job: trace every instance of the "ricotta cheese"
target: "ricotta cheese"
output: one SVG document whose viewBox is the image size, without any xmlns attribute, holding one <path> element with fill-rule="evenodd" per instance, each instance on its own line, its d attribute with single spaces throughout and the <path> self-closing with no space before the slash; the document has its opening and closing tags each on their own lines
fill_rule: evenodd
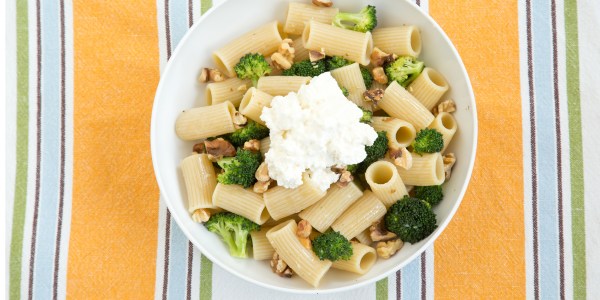
<svg viewBox="0 0 600 300">
<path fill-rule="evenodd" d="M 376 131 L 370 126 L 359 121 L 362 116 L 362 110 L 344 96 L 338 84 L 328 71 L 312 79 L 308 85 L 303 85 L 297 93 L 291 92 L 285 96 L 277 96 L 272 99 L 271 106 L 263 109 L 261 118 L 270 130 L 270 147 L 265 156 L 265 161 L 268 167 L 269 176 L 277 181 L 278 185 L 288 188 L 296 188 L 302 184 L 302 174 L 307 171 L 311 174 L 311 179 L 324 191 L 328 189 L 330 185 L 338 180 L 339 175 L 330 170 L 333 165 L 341 167 L 362 162 L 366 157 L 365 146 L 373 144 L 377 137 Z"/>
</svg>

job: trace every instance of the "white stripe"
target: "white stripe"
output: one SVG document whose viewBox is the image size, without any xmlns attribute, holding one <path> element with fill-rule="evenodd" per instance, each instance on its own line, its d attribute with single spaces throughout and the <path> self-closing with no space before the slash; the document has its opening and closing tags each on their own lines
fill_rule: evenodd
<svg viewBox="0 0 600 300">
<path fill-rule="evenodd" d="M 387 298 L 390 299 L 396 299 L 396 288 L 397 284 L 396 279 L 396 272 L 392 272 L 387 278 L 387 291 L 388 293 Z"/>
<path fill-rule="evenodd" d="M 434 288 L 435 284 L 434 279 L 434 244 L 432 244 L 426 251 L 426 281 L 426 293 L 427 299 L 434 299 Z"/>
<path fill-rule="evenodd" d="M 165 12 L 164 7 L 165 9 L 165 0 L 156 0 L 157 14 L 158 35 L 159 47 L 159 60 L 160 64 L 159 66 L 161 75 L 166 66 L 167 60 L 167 48 L 166 33 Z"/>
<path fill-rule="evenodd" d="M 28 0 L 28 16 L 29 60 L 29 108 L 28 159 L 27 200 L 24 224 L 22 255 L 21 282 L 21 297 L 27 297 L 28 293 L 30 253 L 31 248 L 33 211 L 34 211 L 37 158 L 36 159 L 37 143 L 37 37 L 36 4 L 34 0 Z"/>
<path fill-rule="evenodd" d="M 201 16 L 201 1 L 199 0 L 193 0 L 192 3 L 192 10 L 193 24 L 196 24 Z"/>
<path fill-rule="evenodd" d="M 557 35 L 557 47 L 560 112 L 560 122 L 562 158 L 562 183 L 563 205 L 563 216 L 564 256 L 565 296 L 568 300 L 573 298 L 573 264 L 572 249 L 571 194 L 570 150 L 569 128 L 567 94 L 566 61 L 564 9 L 564 1 L 556 1 L 556 11 L 557 21 L 556 25 Z"/>
<path fill-rule="evenodd" d="M 600 117 L 600 106 L 598 102 L 600 98 L 600 89 L 598 89 L 597 74 L 600 67 L 600 43 L 597 32 L 600 27 L 600 21 L 598 17 L 600 13 L 600 3 L 596 1 L 578 1 L 579 56 L 580 68 L 580 88 L 583 143 L 583 160 L 584 172 L 586 245 L 587 295 L 589 299 L 600 299 L 600 267 L 600 250 L 600 203 L 598 196 L 600 192 L 600 150 L 600 132 L 598 128 Z"/>
<path fill-rule="evenodd" d="M 160 196 L 159 203 L 159 215 L 158 222 L 157 245 L 156 270 L 155 295 L 155 299 L 158 300 L 162 299 L 164 273 L 165 255 L 164 257 L 165 249 L 166 220 L 167 209 L 164 200 Z"/>
<path fill-rule="evenodd" d="M 333 294 L 324 294 L 307 296 L 280 292 L 265 288 L 259 286 L 248 282 L 233 275 L 220 267 L 213 263 L 212 299 L 243 299 L 248 300 L 257 299 L 255 300 L 272 299 L 301 300 L 309 298 L 321 300 L 348 299 L 375 299 L 376 292 L 374 283 L 357 289 Z"/>
<path fill-rule="evenodd" d="M 200 297 L 200 285 L 201 263 L 201 254 L 199 250 L 194 246 L 193 249 L 192 269 L 191 288 L 191 299 L 199 299 Z"/>
<path fill-rule="evenodd" d="M 532 151 L 530 142 L 531 138 L 531 134 L 529 100 L 528 53 L 527 55 L 527 19 L 525 2 L 521 1 L 518 6 L 519 34 L 519 50 L 520 56 L 519 60 L 520 72 L 520 84 L 522 111 L 523 168 L 524 208 L 525 244 L 525 259 L 526 283 L 526 294 L 528 299 L 534 299 L 534 290 L 533 286 L 534 278 L 533 247 L 533 230 L 531 201 L 532 197 L 532 184 L 531 179 L 532 175 L 531 152 Z"/>
<path fill-rule="evenodd" d="M 63 208 L 60 250 L 59 268 L 57 292 L 57 299 L 66 299 L 67 277 L 67 272 L 69 248 L 71 223 L 73 175 L 73 139 L 74 87 L 74 62 L 73 58 L 74 54 L 73 41 L 73 5 L 72 0 L 64 0 L 65 18 L 64 22 L 65 28 L 65 103 L 66 107 L 65 112 L 65 166 L 64 189 L 64 201 Z"/>
<path fill-rule="evenodd" d="M 7 41 L 6 50 L 6 55 L 2 55 L 2 65 L 6 66 L 5 72 L 0 72 L 0 85 L 6 84 L 6 99 L 5 123 L 3 123 L 2 134 L 0 138 L 5 137 L 6 145 L 1 151 L 5 149 L 5 154 L 3 162 L 5 162 L 5 180 L 1 180 L 0 185 L 7 184 L 4 188 L 0 187 L 0 190 L 5 190 L 6 201 L 3 201 L 6 219 L 5 224 L 4 238 L 5 242 L 4 253 L 6 270 L 5 274 L 9 274 L 10 260 L 10 251 L 12 227 L 14 200 L 16 165 L 16 128 L 17 104 L 16 73 L 17 75 L 16 56 L 17 48 L 16 37 L 16 5 L 16 1 L 7 1 L 5 14 L 6 16 L 6 22 L 1 24 L 8 24 L 12 25 L 10 30 L 1 30 L 6 33 L 5 40 Z M 9 276 L 6 276 L 5 280 L 2 281 L 5 286 L 6 299 L 9 299 L 9 280 Z M 5 81 L 4 76 L 9 73 Z M 1 86 L 0 90 L 3 90 Z"/>
</svg>

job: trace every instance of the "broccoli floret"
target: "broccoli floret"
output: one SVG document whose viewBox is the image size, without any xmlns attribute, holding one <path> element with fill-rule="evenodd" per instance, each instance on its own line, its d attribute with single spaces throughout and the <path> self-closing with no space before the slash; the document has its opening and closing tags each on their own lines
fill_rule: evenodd
<svg viewBox="0 0 600 300">
<path fill-rule="evenodd" d="M 388 149 L 388 140 L 387 135 L 385 131 L 379 131 L 377 138 L 371 146 L 365 146 L 365 150 L 367 154 L 366 158 L 360 163 L 355 165 L 348 165 L 346 169 L 352 173 L 362 173 L 373 163 L 384 157 L 384 156 Z"/>
<path fill-rule="evenodd" d="M 342 28 L 361 32 L 365 32 L 373 30 L 377 25 L 376 7 L 374 6 L 368 5 L 359 12 L 357 13 L 351 13 L 341 12 L 337 14 L 334 18 L 333 23 L 334 26 Z"/>
<path fill-rule="evenodd" d="M 423 200 L 427 202 L 432 206 L 436 205 L 442 201 L 443 197 L 443 191 L 441 185 L 435 185 L 431 186 L 414 186 L 414 192 L 415 198 Z"/>
<path fill-rule="evenodd" d="M 338 232 L 334 231 L 330 231 L 317 237 L 312 241 L 312 245 L 314 253 L 318 256 L 321 261 L 327 259 L 331 261 L 344 260 L 349 260 L 353 253 L 353 249 L 351 243 L 343 235 Z"/>
<path fill-rule="evenodd" d="M 399 84 L 404 87 L 408 86 L 414 79 L 419 76 L 422 71 L 424 67 L 424 63 L 410 56 L 400 56 L 393 62 L 389 64 L 385 67 L 385 73 L 390 81 L 395 80 Z"/>
<path fill-rule="evenodd" d="M 226 157 L 217 161 L 217 163 L 224 171 L 216 176 L 219 183 L 226 184 L 236 184 L 241 185 L 245 188 L 249 187 L 256 182 L 255 173 L 261 162 L 262 157 L 260 152 L 238 148 L 237 153 L 235 157 Z"/>
<path fill-rule="evenodd" d="M 310 60 L 305 60 L 294 63 L 291 68 L 283 71 L 283 76 L 307 76 L 314 77 L 319 75 L 327 71 L 326 63 L 322 60 L 314 62 L 310 62 Z"/>
<path fill-rule="evenodd" d="M 247 247 L 247 243 L 250 232 L 260 230 L 260 226 L 248 219 L 230 212 L 222 212 L 214 215 L 205 223 L 205 227 L 210 231 L 217 234 L 225 242 L 229 248 L 230 254 L 235 257 L 244 258 L 248 258 Z"/>
<path fill-rule="evenodd" d="M 349 65 L 354 63 L 354 62 L 346 59 L 341 56 L 334 56 L 326 59 L 327 70 L 329 71 Z M 360 69 L 363 80 L 367 89 L 371 88 L 373 82 L 373 78 L 370 71 L 365 67 L 361 65 Z"/>
<path fill-rule="evenodd" d="M 355 62 L 346 59 L 341 56 L 333 56 L 328 58 L 327 57 L 326 62 L 327 68 L 329 71 L 346 66 L 351 64 Z"/>
<path fill-rule="evenodd" d="M 228 135 L 224 136 L 225 139 L 230 141 L 234 146 L 238 147 L 242 147 L 246 141 L 253 139 L 263 139 L 269 135 L 269 130 L 267 127 L 260 124 L 254 121 L 249 120 L 247 124 L 243 127 L 239 129 Z"/>
<path fill-rule="evenodd" d="M 373 81 L 373 77 L 371 73 L 366 67 L 362 66 L 360 66 L 360 69 L 363 80 L 367 89 L 370 89 L 372 85 Z"/>
<path fill-rule="evenodd" d="M 349 92 L 348 89 L 340 85 L 341 86 L 339 86 L 344 96 L 347 97 L 349 96 Z"/>
<path fill-rule="evenodd" d="M 443 136 L 441 133 L 434 129 L 426 128 L 421 130 L 417 133 L 412 145 L 414 152 L 419 154 L 424 153 L 431 153 L 440 152 L 443 148 L 444 145 Z"/>
<path fill-rule="evenodd" d="M 436 221 L 436 214 L 431 210 L 431 206 L 425 201 L 407 196 L 403 197 L 391 206 L 385 215 L 385 225 L 388 230 L 398 235 L 402 241 L 411 243 L 413 244 L 424 239 L 432 233 L 437 228 Z"/>
<path fill-rule="evenodd" d="M 360 120 L 360 122 L 365 123 L 370 123 L 372 119 L 373 112 L 364 108 L 359 106 L 360 109 L 362 110 L 363 114 Z"/>
<path fill-rule="evenodd" d="M 248 53 L 242 57 L 238 63 L 234 68 L 237 75 L 241 79 L 251 79 L 254 87 L 256 86 L 258 79 L 263 76 L 270 73 L 272 70 L 269 64 L 264 57 L 264 56 L 258 53 Z"/>
</svg>

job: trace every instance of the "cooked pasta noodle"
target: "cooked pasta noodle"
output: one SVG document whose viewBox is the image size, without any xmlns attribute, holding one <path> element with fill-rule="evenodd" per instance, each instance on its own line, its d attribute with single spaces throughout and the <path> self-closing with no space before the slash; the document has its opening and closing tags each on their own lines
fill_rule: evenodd
<svg viewBox="0 0 600 300">
<path fill-rule="evenodd" d="M 438 72 L 432 68 L 426 67 L 422 72 L 406 89 L 428 109 L 426 110 L 431 110 L 438 102 L 444 93 L 449 90 L 449 85 L 443 76 Z"/>
<path fill-rule="evenodd" d="M 457 123 L 452 114 L 445 112 L 441 112 L 436 116 L 434 120 L 428 127 L 435 129 L 441 133 L 443 137 L 444 142 L 444 146 L 441 152 L 443 153 L 448 146 L 457 130 Z"/>
<path fill-rule="evenodd" d="M 385 215 L 386 209 L 382 202 L 369 190 L 365 190 L 363 196 L 350 206 L 331 226 L 334 231 L 338 231 L 348 239 L 351 239 L 372 225 L 372 223 L 381 218 Z"/>
<path fill-rule="evenodd" d="M 207 84 L 205 94 L 205 98 L 207 105 L 215 105 L 226 101 L 230 101 L 235 107 L 239 106 L 242 98 L 247 89 L 251 86 L 251 82 L 248 80 L 242 80 L 235 78 L 230 78 L 221 82 L 215 82 Z"/>
<path fill-rule="evenodd" d="M 395 165 L 389 161 L 381 160 L 370 165 L 365 172 L 365 178 L 372 191 L 383 204 L 388 208 L 398 200 L 402 198 L 403 196 L 408 195 L 404 184 L 398 173 Z"/>
<path fill-rule="evenodd" d="M 216 206 L 245 217 L 259 225 L 264 223 L 269 219 L 269 215 L 261 196 L 249 189 L 245 189 L 239 185 L 233 184 L 224 184 L 218 183 L 214 191 L 212 198 L 213 204 Z"/>
<path fill-rule="evenodd" d="M 233 132 L 235 129 L 232 118 L 236 110 L 231 102 L 225 100 L 225 102 L 215 105 L 192 108 L 181 113 L 178 117 L 175 124 L 176 135 L 183 140 L 195 140 L 212 137 Z"/>
<path fill-rule="evenodd" d="M 312 77 L 294 76 L 266 76 L 259 79 L 256 88 L 270 95 L 275 96 L 284 96 L 291 92 L 297 92 L 303 84 L 308 84 Z"/>
<path fill-rule="evenodd" d="M 279 186 L 267 190 L 263 195 L 264 201 L 271 216 L 275 221 L 298 212 L 312 205 L 325 196 L 326 192 L 321 190 L 312 180 L 308 174 L 309 173 L 303 173 L 303 184 L 296 188 L 290 189 Z"/>
<path fill-rule="evenodd" d="M 316 203 L 299 213 L 299 217 L 307 221 L 318 231 L 324 233 L 339 216 L 353 203 L 363 195 L 362 191 L 354 182 L 350 182 L 347 187 L 341 187 L 336 184 L 332 184 L 325 196 Z"/>
<path fill-rule="evenodd" d="M 385 91 L 383 99 L 377 103 L 381 108 L 391 116 L 397 118 L 407 121 L 410 123 L 418 130 L 425 128 L 433 121 L 434 117 L 428 109 L 421 104 L 418 100 L 395 81 L 393 81 Z"/>
<path fill-rule="evenodd" d="M 252 87 L 245 93 L 241 101 L 239 109 L 240 113 L 256 122 L 265 126 L 265 122 L 260 118 L 260 116 L 264 107 L 269 107 L 272 100 L 273 96 L 260 90 L 256 88 Z"/>
<path fill-rule="evenodd" d="M 370 61 L 370 57 L 373 47 L 373 41 L 370 32 L 363 33 L 355 31 L 340 28 L 314 21 L 310 21 L 305 27 L 302 35 L 302 39 L 304 43 L 304 47 L 311 50 L 324 51 L 326 55 L 335 56 L 341 56 L 347 59 L 358 62 L 362 65 L 368 65 Z"/>
<path fill-rule="evenodd" d="M 216 185 L 216 180 L 215 171 L 211 161 L 206 154 L 194 154 L 183 159 L 180 165 L 182 172 L 186 188 L 188 199 L 188 211 L 191 213 L 200 208 L 215 208 L 212 201 L 212 195 Z"/>
<path fill-rule="evenodd" d="M 306 22 L 313 20 L 320 23 L 331 24 L 335 16 L 339 12 L 339 8 L 329 7 L 319 7 L 314 5 L 294 2 L 290 2 L 288 8 L 288 12 L 284 28 L 284 32 L 289 34 L 296 35 L 301 35 Z"/>
<path fill-rule="evenodd" d="M 393 27 L 377 28 L 372 31 L 374 45 L 385 52 L 395 54 L 399 56 L 404 56 L 406 55 L 414 57 L 420 56 L 421 48 L 421 38 L 419 30 L 416 26 L 402 26 L 398 27 Z"/>
<path fill-rule="evenodd" d="M 390 149 L 399 149 L 403 147 L 408 147 L 414 140 L 416 135 L 416 131 L 414 127 L 411 123 L 396 118 L 388 117 L 372 117 L 371 126 L 377 131 L 385 131 L 388 139 L 388 144 Z"/>
<path fill-rule="evenodd" d="M 345 88 L 348 90 L 348 94 L 347 98 L 359 106 L 366 108 L 372 106 L 365 100 L 363 95 L 366 90 L 366 88 L 358 62 L 353 64 L 332 70 L 331 73 L 332 77 L 337 81 L 340 86 Z"/>
<path fill-rule="evenodd" d="M 398 172 L 403 182 L 407 185 L 426 186 L 435 185 L 439 185 L 443 183 L 445 178 L 444 170 L 443 159 L 440 153 L 433 153 L 429 154 L 412 154 L 412 167 L 407 170 L 401 167 L 397 167 Z"/>
<path fill-rule="evenodd" d="M 360 243 L 352 242 L 353 254 L 349 260 L 339 260 L 332 263 L 332 268 L 338 269 L 354 273 L 361 274 L 361 275 L 367 273 L 372 267 L 377 260 L 377 255 L 375 249 L 367 245 Z"/>
<path fill-rule="evenodd" d="M 262 260 L 271 259 L 275 250 L 267 239 L 266 234 L 272 227 L 266 227 L 262 225 L 260 231 L 255 231 L 250 233 L 252 242 L 253 259 L 258 260 Z"/>
</svg>

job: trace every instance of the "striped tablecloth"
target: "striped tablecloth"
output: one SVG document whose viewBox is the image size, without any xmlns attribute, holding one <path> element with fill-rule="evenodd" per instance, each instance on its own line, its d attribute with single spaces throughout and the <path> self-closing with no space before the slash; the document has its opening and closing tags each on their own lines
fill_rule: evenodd
<svg viewBox="0 0 600 300">
<path fill-rule="evenodd" d="M 91 0 L 7 0 L 7 173 L 7 280 L 9 298 L 136 299 L 298 299 L 303 298 L 257 287 L 231 275 L 206 259 L 189 243 L 160 200 L 153 174 L 149 146 L 150 117 L 154 91 L 168 58 L 187 29 L 214 4 L 209 0 Z M 471 183 L 457 215 L 434 245 L 415 261 L 384 280 L 350 292 L 315 297 L 322 299 L 446 298 L 453 299 L 497 298 L 508 299 L 600 298 L 600 84 L 600 1 L 591 0 L 416 0 L 423 10 L 428 11 L 452 39 L 465 63 L 475 91 L 479 116 L 479 147 Z"/>
</svg>

